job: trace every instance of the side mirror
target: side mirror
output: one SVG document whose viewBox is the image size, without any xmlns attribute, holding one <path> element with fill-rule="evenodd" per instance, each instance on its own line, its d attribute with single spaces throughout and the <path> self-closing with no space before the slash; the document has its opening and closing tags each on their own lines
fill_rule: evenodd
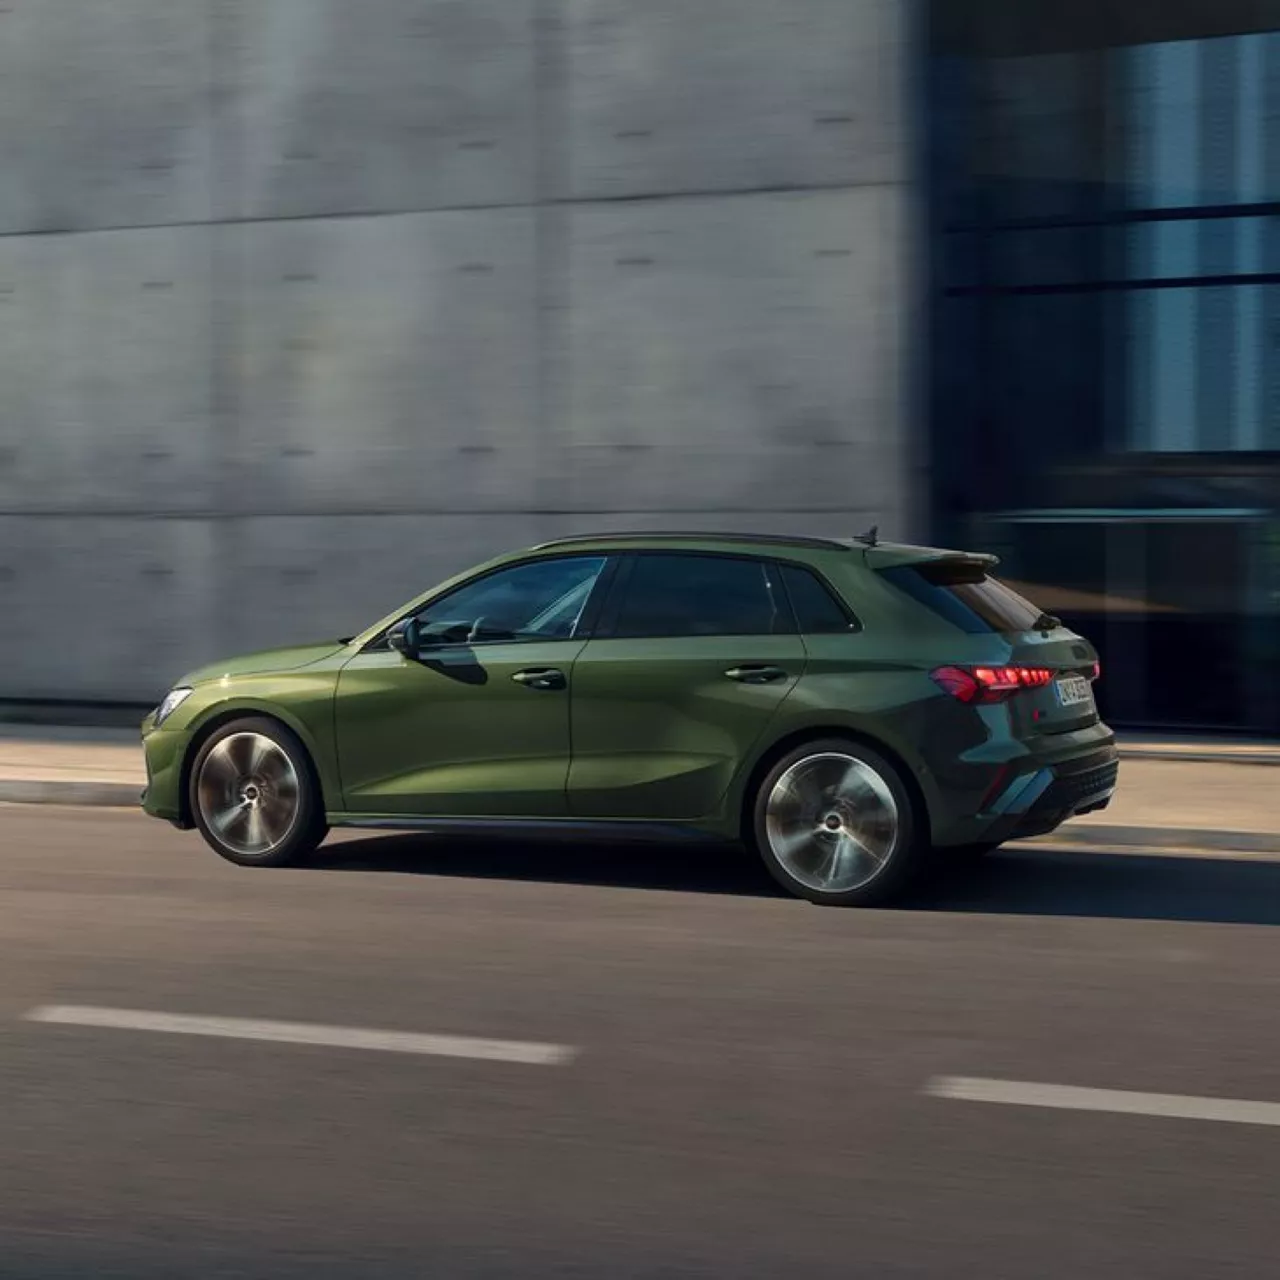
<svg viewBox="0 0 1280 1280">
<path fill-rule="evenodd" d="M 410 618 L 396 623 L 387 633 L 387 642 L 391 648 L 409 659 L 417 659 L 421 648 L 420 629 L 416 619 Z"/>
</svg>

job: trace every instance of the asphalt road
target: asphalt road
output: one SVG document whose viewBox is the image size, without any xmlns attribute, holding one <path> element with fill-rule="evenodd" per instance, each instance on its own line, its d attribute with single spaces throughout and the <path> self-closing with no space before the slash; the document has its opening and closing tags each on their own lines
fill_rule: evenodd
<svg viewBox="0 0 1280 1280">
<path fill-rule="evenodd" d="M 837 912 L 786 900 L 740 855 L 665 849 L 502 848 L 387 837 L 337 841 L 310 871 L 242 871 L 219 862 L 194 837 L 122 812 L 1 808 L 0 826 L 0 1276 L 842 1277 L 1255 1277 L 1276 1273 L 1280 1126 L 982 1103 L 929 1095 L 930 1081 L 952 1076 L 1279 1103 L 1280 864 L 1019 851 L 896 911 Z M 27 1020 L 50 1004 L 561 1045 L 564 1059 L 539 1064 Z"/>
</svg>

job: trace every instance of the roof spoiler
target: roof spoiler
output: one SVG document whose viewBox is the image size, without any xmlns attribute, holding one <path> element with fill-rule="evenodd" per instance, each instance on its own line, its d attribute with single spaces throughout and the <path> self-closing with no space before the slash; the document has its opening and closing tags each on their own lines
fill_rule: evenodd
<svg viewBox="0 0 1280 1280">
<path fill-rule="evenodd" d="M 997 555 L 986 553 L 962 552 L 945 552 L 930 559 L 979 565 L 985 568 L 994 568 L 1000 564 L 1000 559 Z"/>
<path fill-rule="evenodd" d="M 915 546 L 879 542 L 875 544 L 863 543 L 864 553 L 872 566 L 889 567 L 896 565 L 949 563 L 990 570 L 1000 563 L 999 557 L 991 554 L 922 546 Z"/>
</svg>

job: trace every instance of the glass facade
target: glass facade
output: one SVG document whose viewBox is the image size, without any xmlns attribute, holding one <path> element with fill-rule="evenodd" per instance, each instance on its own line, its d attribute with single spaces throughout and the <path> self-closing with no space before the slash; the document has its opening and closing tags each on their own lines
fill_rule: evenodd
<svg viewBox="0 0 1280 1280">
<path fill-rule="evenodd" d="M 1120 725 L 1280 732 L 1280 3 L 1079 0 L 1056 15 L 1018 0 L 936 0 L 929 49 L 933 508 L 940 538 L 993 546 L 1032 598 L 1090 633 L 1104 653 L 1106 712 Z"/>
</svg>

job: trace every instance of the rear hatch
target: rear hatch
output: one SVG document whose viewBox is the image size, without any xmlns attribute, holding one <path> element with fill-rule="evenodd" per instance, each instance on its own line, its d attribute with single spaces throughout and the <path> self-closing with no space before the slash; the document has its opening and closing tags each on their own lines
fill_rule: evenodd
<svg viewBox="0 0 1280 1280">
<path fill-rule="evenodd" d="M 992 639 L 991 665 L 979 671 L 973 663 L 963 665 L 999 690 L 1012 683 L 1017 690 L 1007 696 L 1014 731 L 1021 736 L 1072 732 L 1099 722 L 1092 685 L 1098 674 L 1097 654 L 1093 646 L 991 573 L 997 562 L 994 557 L 922 550 L 916 558 L 901 553 L 883 558 L 890 563 L 872 566 L 891 584 L 969 636 L 989 635 Z"/>
</svg>

